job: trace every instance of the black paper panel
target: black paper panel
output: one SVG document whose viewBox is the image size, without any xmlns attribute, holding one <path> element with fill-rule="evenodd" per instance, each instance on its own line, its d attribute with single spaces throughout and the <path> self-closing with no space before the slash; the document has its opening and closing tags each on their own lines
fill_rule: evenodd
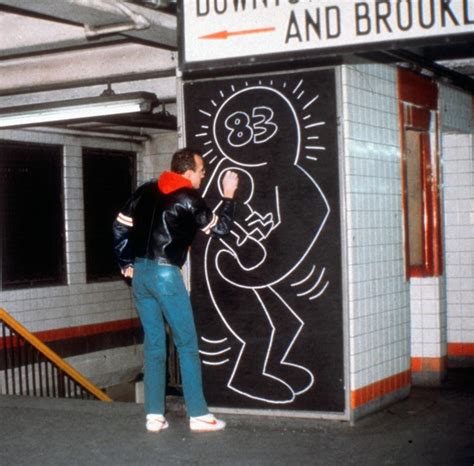
<svg viewBox="0 0 474 466">
<path fill-rule="evenodd" d="M 193 243 L 191 276 L 192 298 L 198 329 L 206 395 L 210 405 L 225 407 L 340 412 L 344 411 L 343 336 L 337 116 L 335 73 L 334 69 L 189 82 L 184 83 L 184 95 L 187 145 L 202 150 L 208 173 L 201 189 L 209 206 L 216 206 L 220 199 L 220 179 L 227 170 L 236 170 L 240 176 L 235 223 L 231 234 L 221 240 L 202 235 Z"/>
</svg>

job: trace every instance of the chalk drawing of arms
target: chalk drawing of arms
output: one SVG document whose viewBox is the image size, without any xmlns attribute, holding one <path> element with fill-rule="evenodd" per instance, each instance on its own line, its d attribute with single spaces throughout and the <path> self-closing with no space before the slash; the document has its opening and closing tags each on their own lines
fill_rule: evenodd
<svg viewBox="0 0 474 466">
<path fill-rule="evenodd" d="M 265 245 L 265 241 L 272 233 L 276 229 L 282 224 L 278 186 L 274 187 L 274 198 L 270 201 L 270 211 L 264 212 L 260 212 L 254 208 L 251 202 L 254 195 L 254 182 L 252 176 L 244 169 L 232 167 L 231 170 L 241 172 L 240 176 L 241 178 L 240 185 L 246 185 L 246 192 L 241 202 L 248 210 L 241 221 L 236 220 L 229 237 L 220 240 L 221 244 L 225 246 L 227 253 L 230 253 L 239 266 L 244 271 L 249 271 L 257 268 L 264 263 L 268 255 L 267 249 Z M 220 176 L 221 178 L 227 170 L 223 170 Z M 247 183 L 241 181 L 244 177 Z"/>
</svg>

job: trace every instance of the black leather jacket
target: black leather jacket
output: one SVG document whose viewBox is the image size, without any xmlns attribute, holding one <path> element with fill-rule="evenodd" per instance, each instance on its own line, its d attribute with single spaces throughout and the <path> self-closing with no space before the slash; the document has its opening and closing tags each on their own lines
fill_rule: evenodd
<svg viewBox="0 0 474 466">
<path fill-rule="evenodd" d="M 196 189 L 185 187 L 180 188 L 168 194 L 161 193 L 156 181 L 150 181 L 139 187 L 122 209 L 113 224 L 114 249 L 120 268 L 123 269 L 133 264 L 135 257 L 157 260 L 159 263 L 175 265 L 181 267 L 185 262 L 188 249 L 196 233 L 200 228 L 204 233 L 216 236 L 223 236 L 229 233 L 232 226 L 234 211 L 234 203 L 233 199 L 223 198 L 217 213 L 210 210 Z"/>
</svg>

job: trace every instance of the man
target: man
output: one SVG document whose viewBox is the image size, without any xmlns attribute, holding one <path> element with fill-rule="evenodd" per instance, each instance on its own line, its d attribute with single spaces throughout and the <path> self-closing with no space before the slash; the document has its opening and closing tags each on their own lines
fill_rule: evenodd
<svg viewBox="0 0 474 466">
<path fill-rule="evenodd" d="M 190 428 L 194 431 L 215 431 L 225 428 L 225 422 L 210 414 L 203 394 L 201 372 L 196 333 L 190 300 L 184 285 L 180 269 L 185 262 L 189 246 L 198 230 L 220 237 L 228 234 L 231 228 L 234 214 L 234 195 L 238 185 L 238 175 L 234 172 L 227 172 L 222 181 L 223 199 L 216 214 L 207 207 L 203 199 L 197 191 L 205 174 L 203 159 L 198 151 L 185 148 L 177 151 L 172 157 L 171 172 L 164 172 L 157 181 L 151 181 L 138 188 L 119 214 L 113 225 L 114 247 L 122 273 L 126 277 L 133 277 L 132 287 L 134 299 L 144 330 L 145 337 L 144 346 L 145 369 L 144 376 L 146 423 L 147 430 L 157 432 L 169 427 L 164 415 L 165 408 L 164 404 L 166 380 L 166 339 L 164 319 L 172 329 L 174 342 L 178 350 L 185 402 L 190 421 Z"/>
</svg>

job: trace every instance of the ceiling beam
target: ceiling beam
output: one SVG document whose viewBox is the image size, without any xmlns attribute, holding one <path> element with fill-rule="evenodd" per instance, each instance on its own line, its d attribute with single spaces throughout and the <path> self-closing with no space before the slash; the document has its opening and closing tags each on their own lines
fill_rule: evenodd
<svg viewBox="0 0 474 466">
<path fill-rule="evenodd" d="M 65 87 L 70 87 L 121 81 L 125 79 L 130 81 L 154 77 L 175 76 L 176 70 L 176 53 L 169 51 L 139 44 L 129 43 L 88 49 L 34 56 L 27 58 L 0 61 L 0 95 L 18 94 Z"/>
<path fill-rule="evenodd" d="M 111 34 L 117 34 L 141 40 L 158 47 L 162 47 L 177 50 L 177 32 L 176 16 L 124 1 L 117 0 L 113 2 L 101 0 L 0 0 L 0 6 L 4 5 L 27 13 L 74 24 L 79 24 L 85 26 L 85 32 L 93 33 L 95 37 L 101 38 Z"/>
<path fill-rule="evenodd" d="M 127 40 L 122 36 L 108 36 L 92 41 L 86 38 L 83 26 L 67 24 L 49 19 L 27 16 L 10 12 L 0 11 L 0 28 L 1 32 L 0 41 L 0 59 L 6 59 L 35 54 L 54 52 L 66 49 L 85 47 Z"/>
</svg>

